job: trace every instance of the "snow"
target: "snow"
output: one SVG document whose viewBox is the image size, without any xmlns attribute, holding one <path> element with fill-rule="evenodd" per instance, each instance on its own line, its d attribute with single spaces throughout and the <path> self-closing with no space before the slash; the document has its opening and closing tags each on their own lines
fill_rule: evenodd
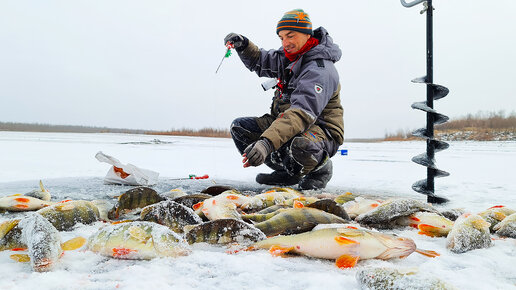
<svg viewBox="0 0 516 290">
<path fill-rule="evenodd" d="M 118 260 L 104 257 L 83 248 L 65 252 L 50 273 L 34 273 L 29 263 L 19 263 L 10 259 L 11 251 L 0 252 L 0 280 L 2 289 L 136 289 L 140 288 L 209 289 L 314 289 L 335 288 L 360 289 L 354 274 L 367 267 L 418 268 L 420 273 L 425 273 L 461 289 L 516 289 L 516 239 L 494 239 L 492 247 L 456 254 L 446 249 L 446 239 L 418 235 L 416 230 L 407 228 L 382 232 L 394 233 L 414 240 L 418 248 L 437 251 L 442 256 L 431 259 L 415 253 L 404 259 L 359 261 L 355 268 L 343 270 L 336 268 L 333 261 L 298 257 L 285 258 L 273 257 L 266 251 L 241 252 L 229 255 L 224 247 L 201 244 L 193 245 L 191 255 L 174 258 L 159 258 L 148 261 Z M 117 134 L 93 134 L 0 132 L 0 196 L 29 192 L 38 188 L 40 178 L 52 195 L 52 200 L 73 199 L 109 199 L 131 188 L 127 186 L 104 185 L 103 180 L 109 166 L 96 160 L 95 155 L 99 150 L 123 162 L 160 172 L 159 182 L 154 188 L 161 194 L 177 187 L 188 193 L 197 192 L 216 183 L 234 186 L 243 191 L 260 191 L 266 188 L 253 182 L 257 173 L 271 171 L 263 166 L 245 169 L 231 139 L 159 136 L 160 142 L 155 142 L 156 136 Z M 435 154 L 438 167 L 452 174 L 448 177 L 436 179 L 436 192 L 452 201 L 438 209 L 464 208 L 467 212 L 478 213 L 496 205 L 503 205 L 516 210 L 516 185 L 513 166 L 516 161 L 516 142 L 450 142 L 450 149 Z M 345 143 L 340 149 L 348 149 L 348 156 L 333 157 L 334 175 L 325 191 L 338 194 L 348 192 L 380 198 L 400 197 L 424 200 L 424 196 L 412 191 L 411 184 L 426 177 L 426 169 L 410 161 L 411 157 L 424 152 L 425 142 L 385 142 L 381 143 Z M 78 236 L 89 238 L 102 227 L 104 223 L 98 222 L 91 225 L 78 225 L 72 231 L 60 232 L 62 242 Z M 173 180 L 186 177 L 190 174 L 210 174 L 208 180 Z M 0 213 L 0 222 L 25 215 L 24 213 Z"/>
</svg>

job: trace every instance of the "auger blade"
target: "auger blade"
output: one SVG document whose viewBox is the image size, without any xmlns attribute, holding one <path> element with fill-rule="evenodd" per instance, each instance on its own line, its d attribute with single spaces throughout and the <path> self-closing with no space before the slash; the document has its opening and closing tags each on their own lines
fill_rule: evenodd
<svg viewBox="0 0 516 290">
<path fill-rule="evenodd" d="M 431 140 L 433 147 L 434 145 L 435 151 L 436 152 L 438 152 L 446 149 L 449 148 L 449 144 L 445 142 L 437 140 Z"/>
<path fill-rule="evenodd" d="M 433 89 L 433 99 L 436 100 L 443 98 L 448 95 L 449 91 L 449 89 L 441 85 L 433 84 L 431 84 L 431 85 Z"/>
</svg>

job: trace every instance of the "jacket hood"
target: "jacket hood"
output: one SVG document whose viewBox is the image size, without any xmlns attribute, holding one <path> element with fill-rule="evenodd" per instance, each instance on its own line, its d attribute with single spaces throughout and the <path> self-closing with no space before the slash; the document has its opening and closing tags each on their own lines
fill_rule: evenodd
<svg viewBox="0 0 516 290">
<path fill-rule="evenodd" d="M 329 35 L 326 29 L 321 26 L 313 31 L 313 37 L 317 38 L 320 43 L 309 51 L 303 56 L 306 60 L 317 59 L 326 59 L 331 61 L 335 63 L 342 57 L 342 52 L 338 45 L 334 43 L 332 38 Z"/>
</svg>

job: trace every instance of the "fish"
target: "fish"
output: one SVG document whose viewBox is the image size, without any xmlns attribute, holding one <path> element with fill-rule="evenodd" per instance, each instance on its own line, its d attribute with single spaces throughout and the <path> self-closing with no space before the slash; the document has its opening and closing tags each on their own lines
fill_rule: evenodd
<svg viewBox="0 0 516 290">
<path fill-rule="evenodd" d="M 282 205 L 286 205 L 291 207 L 300 206 L 306 206 L 310 204 L 312 204 L 318 201 L 319 199 L 315 197 L 310 197 L 300 196 L 298 197 L 297 197 L 285 200 L 282 204 Z"/>
<path fill-rule="evenodd" d="M 322 199 L 305 206 L 307 207 L 319 209 L 325 211 L 325 212 L 333 214 L 346 220 L 350 220 L 349 216 L 343 207 L 331 199 Z"/>
<path fill-rule="evenodd" d="M 414 228 L 419 229 L 419 234 L 426 235 L 432 237 L 446 237 L 451 230 L 454 224 L 454 222 L 450 220 L 439 214 L 428 212 L 417 212 L 405 217 L 401 217 L 395 220 L 398 225 L 414 227 Z"/>
<path fill-rule="evenodd" d="M 350 268 L 355 266 L 358 260 L 373 259 L 380 259 L 385 260 L 405 257 L 416 251 L 416 245 L 412 239 L 365 230 L 345 227 L 338 228 L 326 228 L 294 235 L 272 237 L 251 245 L 250 250 L 261 249 L 268 249 L 270 253 L 276 256 L 288 253 L 293 253 L 315 258 L 335 260 L 336 266 L 340 268 Z"/>
<path fill-rule="evenodd" d="M 466 213 L 461 216 L 456 220 L 454 225 L 447 237 L 447 248 L 454 253 L 463 253 L 475 249 L 487 248 L 493 244 L 490 235 L 490 223 L 486 221 L 479 215 Z"/>
<path fill-rule="evenodd" d="M 489 223 L 491 224 L 490 229 L 492 232 L 494 227 L 508 216 L 514 213 L 516 213 L 516 211 L 506 207 L 506 206 L 501 205 L 497 205 L 490 208 L 478 214 L 480 216 Z"/>
<path fill-rule="evenodd" d="M 429 204 L 417 200 L 404 198 L 400 198 L 396 199 L 393 199 L 382 203 L 374 209 L 359 215 L 354 220 L 362 224 L 373 225 L 380 228 L 385 227 L 391 227 L 391 222 L 394 220 L 404 216 L 408 216 L 416 212 L 421 212 L 421 211 L 438 213 L 438 211 Z"/>
<path fill-rule="evenodd" d="M 214 197 L 205 200 L 192 206 L 196 213 L 200 215 L 204 215 L 207 219 L 212 220 L 230 218 L 237 219 L 241 219 L 240 214 L 237 210 L 237 207 L 239 207 L 243 204 L 247 203 L 250 198 L 246 196 L 234 191 L 226 191 Z"/>
<path fill-rule="evenodd" d="M 186 233 L 185 238 L 189 244 L 199 243 L 220 244 L 237 243 L 241 245 L 249 245 L 255 242 L 263 240 L 266 238 L 265 234 L 254 226 L 239 220 L 231 219 L 220 219 L 207 222 L 197 225 L 188 227 L 185 231 Z"/>
<path fill-rule="evenodd" d="M 120 214 L 124 213 L 133 209 L 141 208 L 165 200 L 154 189 L 147 187 L 142 186 L 131 189 L 127 191 L 118 197 L 118 202 L 108 214 L 108 219 L 116 219 L 120 217 Z"/>
<path fill-rule="evenodd" d="M 499 223 L 493 227 L 493 231 L 500 236 L 508 237 L 512 238 L 516 238 L 516 213 L 514 213 L 508 216 Z"/>
<path fill-rule="evenodd" d="M 85 240 L 84 238 L 80 237 L 73 239 L 61 245 L 61 238 L 57 229 L 44 217 L 37 213 L 33 213 L 22 220 L 17 225 L 21 228 L 21 239 L 23 243 L 27 245 L 28 255 L 22 254 L 17 254 L 11 255 L 11 258 L 20 261 L 25 261 L 29 260 L 34 271 L 39 272 L 46 272 L 52 270 L 55 264 L 62 254 L 64 250 L 71 250 L 79 248 L 84 244 Z"/>
<path fill-rule="evenodd" d="M 173 189 L 168 192 L 164 193 L 162 193 L 159 195 L 167 199 L 173 199 L 188 195 L 181 189 L 179 188 L 175 188 L 177 189 Z"/>
<path fill-rule="evenodd" d="M 262 214 L 266 214 L 274 212 L 280 209 L 284 209 L 291 208 L 291 206 L 280 204 L 282 205 L 274 205 L 261 210 L 255 213 L 249 214 L 250 215 L 256 214 L 258 215 Z"/>
<path fill-rule="evenodd" d="M 101 229 L 89 238 L 87 244 L 87 249 L 104 256 L 120 259 L 141 260 L 149 260 L 158 257 L 175 257 L 188 255 L 191 251 L 190 247 L 179 235 L 168 228 L 168 227 L 151 222 L 141 221 L 132 221 L 134 222 L 121 223 L 107 226 Z"/>
<path fill-rule="evenodd" d="M 292 189 L 286 188 L 274 188 L 264 193 L 260 194 L 250 197 L 249 201 L 245 203 L 241 206 L 242 209 L 247 211 L 251 210 L 258 211 L 271 206 L 279 204 L 283 204 L 287 200 L 295 198 L 300 198 L 298 197 L 303 196 L 298 192 Z"/>
<path fill-rule="evenodd" d="M 113 208 L 113 204 L 110 201 L 106 200 L 92 200 L 91 203 L 97 207 L 99 214 L 99 219 L 103 221 L 110 221 L 109 217 L 108 219 L 108 214 L 111 209 Z"/>
<path fill-rule="evenodd" d="M 379 206 L 382 202 L 381 201 L 368 199 L 362 197 L 358 197 L 353 200 L 347 202 L 342 205 L 344 209 L 350 218 L 353 219 L 360 215 L 361 214 L 366 213 L 374 209 Z"/>
<path fill-rule="evenodd" d="M 72 229 L 77 223 L 88 224 L 94 223 L 99 220 L 99 211 L 96 205 L 89 201 L 81 200 L 77 200 L 75 201 L 66 201 L 38 210 L 37 213 L 49 220 L 56 229 L 60 231 L 67 231 Z"/>
<path fill-rule="evenodd" d="M 21 230 L 18 226 L 20 219 L 11 219 L 0 223 L 0 251 L 9 250 L 18 248 L 19 249 L 24 249 L 28 247 L 22 242 L 21 237 Z"/>
<path fill-rule="evenodd" d="M 196 204 L 205 200 L 212 197 L 211 195 L 205 194 L 191 194 L 183 196 L 172 199 L 174 202 L 182 204 L 189 208 L 191 208 Z"/>
<path fill-rule="evenodd" d="M 42 182 L 40 179 L 39 184 L 40 189 L 37 189 L 22 195 L 27 196 L 33 197 L 44 201 L 50 201 L 51 199 L 51 195 L 49 191 L 44 187 Z"/>
<path fill-rule="evenodd" d="M 440 212 L 441 215 L 447 218 L 452 221 L 454 221 L 460 216 L 465 213 L 465 210 L 462 208 L 458 208 L 454 209 L 450 209 L 446 210 Z"/>
<path fill-rule="evenodd" d="M 340 204 L 343 204 L 350 201 L 355 200 L 358 196 L 350 192 L 346 192 L 345 194 L 342 194 L 336 197 L 335 197 L 334 201 Z"/>
<path fill-rule="evenodd" d="M 428 274 L 422 273 L 418 273 L 418 269 L 399 269 L 383 267 L 366 267 L 358 270 L 355 277 L 362 289 L 377 290 L 403 290 L 407 289 L 434 290 L 452 290 L 456 289 L 454 286 L 438 278 Z"/>
<path fill-rule="evenodd" d="M 170 200 L 166 200 L 143 208 L 140 216 L 140 220 L 154 222 L 166 226 L 176 233 L 183 233 L 183 227 L 187 225 L 194 225 L 202 223 L 202 219 L 191 209 L 183 205 Z"/>
<path fill-rule="evenodd" d="M 305 208 L 282 209 L 270 214 L 268 219 L 254 224 L 254 226 L 262 231 L 268 236 L 273 236 L 281 234 L 287 234 L 300 233 L 312 230 L 316 226 L 319 224 L 346 223 L 347 221 L 337 216 L 318 209 L 305 207 Z"/>
<path fill-rule="evenodd" d="M 36 198 L 28 196 L 18 195 L 13 195 L 0 198 L 0 209 L 4 209 L 10 211 L 35 211 L 48 206 L 55 204 L 54 202 L 46 201 Z"/>
<path fill-rule="evenodd" d="M 219 195 L 220 194 L 226 191 L 237 191 L 236 189 L 230 186 L 224 185 L 215 185 L 211 186 L 202 190 L 201 193 L 203 194 L 207 194 L 213 196 Z"/>
</svg>

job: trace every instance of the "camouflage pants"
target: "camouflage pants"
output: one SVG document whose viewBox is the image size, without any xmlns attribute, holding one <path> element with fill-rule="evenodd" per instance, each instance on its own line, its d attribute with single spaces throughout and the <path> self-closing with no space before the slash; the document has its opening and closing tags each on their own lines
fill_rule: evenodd
<svg viewBox="0 0 516 290">
<path fill-rule="evenodd" d="M 339 146 L 319 125 L 312 125 L 304 132 L 295 136 L 282 146 L 276 151 L 271 153 L 266 159 L 265 164 L 274 170 L 283 170 L 287 172 L 291 175 L 305 175 L 323 164 L 336 153 Z M 235 119 L 231 125 L 230 132 L 233 140 L 241 155 L 246 147 L 259 139 L 262 133 L 271 125 L 275 118 L 268 114 L 266 114 L 261 117 L 243 117 Z"/>
</svg>

